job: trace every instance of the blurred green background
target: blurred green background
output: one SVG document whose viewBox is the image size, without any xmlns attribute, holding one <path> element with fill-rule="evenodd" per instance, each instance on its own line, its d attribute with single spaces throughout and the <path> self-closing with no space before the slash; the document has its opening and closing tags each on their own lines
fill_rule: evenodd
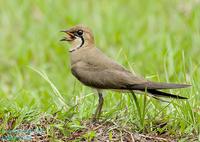
<svg viewBox="0 0 200 142">
<path fill-rule="evenodd" d="M 123 0 L 113 1 L 103 0 L 99 1 L 91 0 L 61 0 L 57 1 L 53 0 L 0 0 L 0 109 L 2 117 L 5 113 L 5 110 L 10 110 L 27 111 L 32 110 L 49 113 L 59 109 L 60 103 L 54 94 L 50 84 L 36 72 L 32 68 L 45 73 L 58 90 L 63 97 L 66 104 L 70 107 L 78 104 L 78 108 L 76 111 L 76 117 L 83 119 L 91 116 L 97 103 L 97 98 L 90 89 L 81 85 L 71 74 L 70 70 L 69 61 L 68 44 L 58 41 L 64 36 L 59 31 L 81 23 L 91 28 L 94 34 L 97 46 L 112 58 L 129 69 L 151 80 L 164 82 L 187 83 L 194 85 L 191 89 L 176 90 L 171 92 L 191 98 L 186 102 L 176 103 L 164 111 L 169 119 L 177 118 L 175 122 L 187 122 L 184 127 L 191 126 L 199 127 L 200 121 L 199 114 L 200 94 L 199 96 L 200 77 L 199 73 L 200 69 L 200 0 L 175 0 L 171 1 L 167 0 Z M 131 120 L 134 119 L 134 107 L 131 103 L 128 94 L 121 95 L 120 93 L 107 92 L 105 96 L 104 116 L 112 116 L 126 114 Z M 156 101 L 151 99 L 150 108 L 147 116 L 152 116 L 156 117 L 163 105 Z M 127 114 L 124 108 L 130 108 Z M 183 108 L 176 107 L 179 103 Z M 192 108 L 187 110 L 188 106 Z"/>
</svg>

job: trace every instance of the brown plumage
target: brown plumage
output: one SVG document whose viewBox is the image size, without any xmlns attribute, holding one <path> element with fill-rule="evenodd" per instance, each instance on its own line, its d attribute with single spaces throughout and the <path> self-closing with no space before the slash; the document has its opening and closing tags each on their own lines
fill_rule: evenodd
<svg viewBox="0 0 200 142">
<path fill-rule="evenodd" d="M 90 29 L 80 25 L 78 25 L 67 30 L 61 31 L 67 33 L 67 36 L 62 39 L 62 41 L 67 41 L 71 43 L 72 47 L 69 51 L 70 51 L 71 65 L 71 70 L 73 75 L 81 82 L 85 85 L 93 88 L 97 89 L 99 96 L 99 105 L 97 109 L 95 114 L 95 118 L 99 116 L 101 112 L 101 110 L 103 103 L 102 90 L 107 89 L 117 90 L 130 91 L 139 91 L 146 92 L 156 97 L 167 97 L 181 99 L 188 99 L 185 97 L 159 91 L 156 89 L 172 89 L 189 87 L 191 85 L 183 84 L 159 83 L 149 81 L 141 77 L 135 75 L 108 57 L 104 54 L 95 46 L 94 39 L 93 35 Z"/>
</svg>

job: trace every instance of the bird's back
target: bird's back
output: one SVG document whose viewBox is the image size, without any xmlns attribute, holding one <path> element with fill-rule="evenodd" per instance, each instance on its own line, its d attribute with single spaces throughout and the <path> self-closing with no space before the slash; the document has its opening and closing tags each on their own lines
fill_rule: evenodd
<svg viewBox="0 0 200 142">
<path fill-rule="evenodd" d="M 144 79 L 137 77 L 127 70 L 125 68 L 114 61 L 101 52 L 99 49 L 95 48 L 89 48 L 91 49 L 87 49 L 83 50 L 76 53 L 72 53 L 71 60 L 71 68 L 73 75 L 83 83 L 88 86 L 104 89 L 118 89 L 125 88 L 129 84 L 135 84 L 147 82 Z"/>
</svg>

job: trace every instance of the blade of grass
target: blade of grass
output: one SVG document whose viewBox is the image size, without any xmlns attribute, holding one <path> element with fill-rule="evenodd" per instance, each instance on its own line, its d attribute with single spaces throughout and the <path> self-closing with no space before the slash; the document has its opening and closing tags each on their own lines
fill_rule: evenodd
<svg viewBox="0 0 200 142">
<path fill-rule="evenodd" d="M 60 108 L 62 108 L 66 111 L 69 106 L 65 103 L 65 99 L 63 98 L 61 94 L 56 87 L 50 80 L 45 72 L 40 71 L 37 69 L 33 67 L 29 66 L 29 68 L 41 76 L 44 80 L 48 82 L 52 89 L 55 95 L 56 96 L 52 96 L 52 97 L 57 99 L 59 102 L 58 104 L 55 100 L 55 104 Z"/>
</svg>

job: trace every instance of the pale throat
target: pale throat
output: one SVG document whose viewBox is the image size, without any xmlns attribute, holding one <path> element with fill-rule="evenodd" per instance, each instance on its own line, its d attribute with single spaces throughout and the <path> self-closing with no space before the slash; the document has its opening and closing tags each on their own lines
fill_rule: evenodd
<svg viewBox="0 0 200 142">
<path fill-rule="evenodd" d="M 79 49 L 80 48 L 84 45 L 84 39 L 80 37 L 77 37 L 72 43 L 72 48 L 68 51 L 71 52 L 72 52 Z"/>
</svg>

